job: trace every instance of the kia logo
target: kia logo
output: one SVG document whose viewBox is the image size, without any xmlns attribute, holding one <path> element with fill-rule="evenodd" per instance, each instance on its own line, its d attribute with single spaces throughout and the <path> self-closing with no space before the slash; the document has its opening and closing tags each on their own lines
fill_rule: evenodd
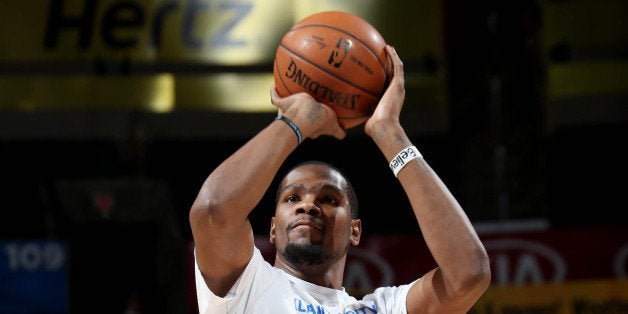
<svg viewBox="0 0 628 314">
<path fill-rule="evenodd" d="M 486 249 L 490 255 L 494 282 L 498 285 L 522 285 L 528 283 L 539 284 L 547 282 L 559 283 L 565 279 L 567 268 L 566 264 L 562 256 L 553 249 L 543 244 L 536 242 L 518 239 L 507 239 L 489 240 L 484 242 Z"/>
</svg>

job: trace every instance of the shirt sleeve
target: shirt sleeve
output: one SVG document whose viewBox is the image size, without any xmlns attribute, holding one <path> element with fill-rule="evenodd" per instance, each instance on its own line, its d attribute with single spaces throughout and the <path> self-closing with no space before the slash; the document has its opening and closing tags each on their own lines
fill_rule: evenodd
<svg viewBox="0 0 628 314">
<path fill-rule="evenodd" d="M 208 287 L 203 278 L 195 258 L 195 280 L 199 313 L 204 314 L 223 313 L 234 313 L 239 311 L 235 308 L 244 307 L 251 296 L 255 295 L 257 290 L 262 289 L 261 283 L 270 282 L 274 274 L 268 270 L 272 267 L 265 261 L 258 248 L 254 246 L 254 254 L 243 272 L 228 292 L 226 296 L 220 297 L 214 294 Z"/>
<path fill-rule="evenodd" d="M 378 288 L 372 293 L 367 295 L 362 299 L 365 301 L 372 301 L 377 307 L 377 313 L 386 313 L 405 314 L 407 313 L 406 302 L 407 295 L 410 288 L 416 281 L 412 282 L 412 283 L 403 285 L 383 287 Z"/>
</svg>

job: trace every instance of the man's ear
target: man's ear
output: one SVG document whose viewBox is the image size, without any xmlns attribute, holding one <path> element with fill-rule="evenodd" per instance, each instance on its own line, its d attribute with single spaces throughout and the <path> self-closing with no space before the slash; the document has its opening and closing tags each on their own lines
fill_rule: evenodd
<svg viewBox="0 0 628 314">
<path fill-rule="evenodd" d="M 270 237 L 269 239 L 271 244 L 274 244 L 275 242 L 275 216 L 271 217 L 270 235 Z"/>
<path fill-rule="evenodd" d="M 359 244 L 361 236 L 362 231 L 361 220 L 359 219 L 353 219 L 351 222 L 351 244 L 355 246 Z"/>
</svg>

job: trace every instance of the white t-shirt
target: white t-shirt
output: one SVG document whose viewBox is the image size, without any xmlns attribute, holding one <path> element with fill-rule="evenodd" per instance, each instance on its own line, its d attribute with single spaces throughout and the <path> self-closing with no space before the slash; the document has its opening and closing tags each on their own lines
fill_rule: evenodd
<svg viewBox="0 0 628 314">
<path fill-rule="evenodd" d="M 406 297 L 411 284 L 378 288 L 371 294 L 366 295 L 362 300 L 358 300 L 341 290 L 323 287 L 304 281 L 288 274 L 265 261 L 259 249 L 255 247 L 253 256 L 244 271 L 225 297 L 218 297 L 208 288 L 195 261 L 195 277 L 199 314 L 227 313 L 242 314 L 246 313 L 257 314 L 265 313 L 282 314 L 287 313 L 326 314 L 350 314 L 387 313 L 402 314 L 406 313 Z"/>
</svg>

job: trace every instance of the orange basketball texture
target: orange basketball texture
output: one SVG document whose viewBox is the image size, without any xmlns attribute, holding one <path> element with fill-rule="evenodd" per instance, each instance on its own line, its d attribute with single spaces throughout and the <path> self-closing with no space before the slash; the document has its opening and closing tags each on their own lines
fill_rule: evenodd
<svg viewBox="0 0 628 314">
<path fill-rule="evenodd" d="M 370 23 L 353 14 L 337 11 L 327 11 L 308 16 L 295 24 L 283 37 L 277 49 L 274 64 L 274 78 L 278 94 L 283 97 L 300 92 L 307 92 L 320 102 L 329 106 L 335 111 L 340 125 L 346 129 L 356 126 L 367 120 L 373 112 L 380 98 L 388 85 L 391 72 L 391 64 L 385 52 L 386 43 L 382 36 Z"/>
</svg>

